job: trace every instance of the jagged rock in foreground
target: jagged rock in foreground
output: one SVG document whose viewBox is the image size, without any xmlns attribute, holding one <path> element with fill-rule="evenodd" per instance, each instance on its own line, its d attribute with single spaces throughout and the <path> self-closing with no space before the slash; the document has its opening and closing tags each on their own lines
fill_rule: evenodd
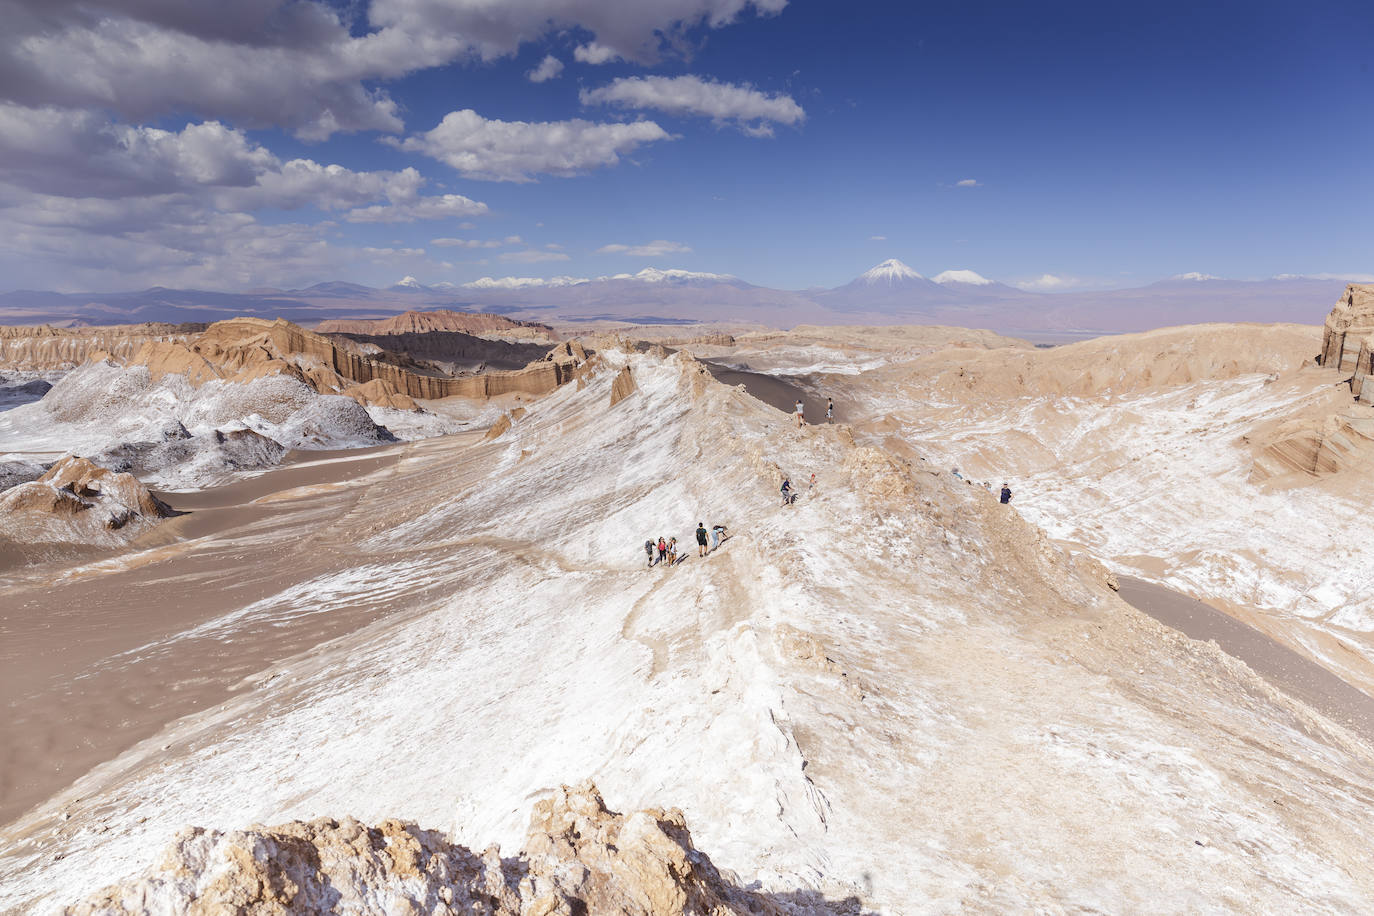
<svg viewBox="0 0 1374 916">
<path fill-rule="evenodd" d="M 103 890 L 63 912 L 69 916 L 171 913 L 196 914 L 266 914 L 344 912 L 366 914 L 489 914 L 493 916 L 541 916 L 583 914 L 808 914 L 860 912 L 856 902 L 834 904 L 805 891 L 785 899 L 742 889 L 694 847 L 681 811 L 653 809 L 623 815 L 610 811 L 594 785 L 587 783 L 574 788 L 565 787 L 535 805 L 524 851 L 504 860 L 495 846 L 480 855 L 429 830 L 391 818 L 372 828 L 350 818 L 292 822 L 278 827 L 222 832 L 189 827 L 178 834 L 160 862 L 141 877 Z"/>
<path fill-rule="evenodd" d="M 1349 284 L 1341 298 L 1329 314 L 1325 323 L 1320 364 L 1326 367 L 1352 372 L 1351 389 L 1356 398 L 1365 403 L 1374 404 L 1374 385 L 1366 385 L 1366 381 L 1374 371 L 1374 285 Z"/>
<path fill-rule="evenodd" d="M 0 493 L 0 531 L 21 533 L 25 542 L 112 545 L 124 542 L 152 526 L 171 513 L 170 508 L 152 495 L 146 487 L 130 474 L 113 472 L 81 457 L 67 456 L 36 480 L 20 484 Z"/>
</svg>

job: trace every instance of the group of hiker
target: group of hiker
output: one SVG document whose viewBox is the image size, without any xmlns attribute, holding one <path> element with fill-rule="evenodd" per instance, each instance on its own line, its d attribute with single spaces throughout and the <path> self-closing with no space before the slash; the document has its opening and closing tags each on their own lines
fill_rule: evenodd
<svg viewBox="0 0 1374 916">
<path fill-rule="evenodd" d="M 804 410 L 804 404 L 799 397 L 795 403 L 794 415 L 798 429 L 805 425 Z M 834 406 L 833 399 L 827 397 L 827 406 L 825 417 L 827 423 L 833 423 L 834 413 Z"/>
<path fill-rule="evenodd" d="M 1008 483 L 1004 481 L 999 492 L 999 502 L 1004 505 L 1009 504 L 1012 499 L 1012 492 Z M 972 486 L 974 481 L 965 478 L 957 467 L 952 469 L 953 476 L 964 481 Z M 991 491 L 991 484 L 985 481 L 982 485 L 985 489 Z"/>
<path fill-rule="evenodd" d="M 678 553 L 676 537 L 665 538 L 661 536 L 656 540 L 646 540 L 644 544 L 649 569 L 656 565 L 674 566 L 686 559 L 686 552 Z M 699 522 L 695 534 L 698 550 L 698 557 L 705 557 L 713 550 L 717 549 L 722 541 L 729 538 L 728 527 L 723 524 L 714 524 L 709 532 L 703 522 Z M 708 547 L 708 533 L 710 540 Z"/>
</svg>

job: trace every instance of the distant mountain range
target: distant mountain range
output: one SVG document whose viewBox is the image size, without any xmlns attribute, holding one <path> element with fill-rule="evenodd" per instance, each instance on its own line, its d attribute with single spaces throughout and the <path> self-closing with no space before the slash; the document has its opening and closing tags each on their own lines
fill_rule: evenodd
<svg viewBox="0 0 1374 916">
<path fill-rule="evenodd" d="M 206 322 L 236 315 L 283 318 L 309 326 L 328 319 L 380 318 L 411 310 L 448 309 L 491 312 L 518 319 L 548 322 L 619 321 L 642 323 L 736 322 L 788 327 L 798 324 L 942 324 L 982 328 L 1037 338 L 1065 338 L 1207 321 L 1320 322 L 1345 286 L 1344 280 L 1292 277 L 1236 282 L 1193 273 L 1139 288 L 1094 292 L 1033 293 L 997 283 L 968 270 L 947 270 L 930 280 L 898 260 L 886 260 L 842 287 L 789 291 L 757 286 L 730 275 L 649 268 L 637 273 L 595 278 L 485 278 L 468 284 L 425 286 L 411 276 L 384 290 L 336 280 L 294 290 L 259 289 L 241 293 L 153 288 L 137 292 L 76 294 L 23 290 L 0 295 L 0 324 L 105 324 L 143 322 Z"/>
</svg>

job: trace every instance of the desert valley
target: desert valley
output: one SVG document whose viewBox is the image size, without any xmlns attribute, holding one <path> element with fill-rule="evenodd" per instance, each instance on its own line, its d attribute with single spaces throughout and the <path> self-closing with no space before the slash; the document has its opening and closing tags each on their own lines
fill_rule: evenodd
<svg viewBox="0 0 1374 916">
<path fill-rule="evenodd" d="M 609 324 L 588 332 L 453 310 L 317 326 L 243 317 L 209 324 L 3 329 L 7 406 L 0 415 L 4 690 L 0 907 L 13 912 L 174 912 L 237 905 L 378 912 L 889 912 L 1361 910 L 1374 896 L 1365 858 L 1374 834 L 1374 624 L 1368 540 L 1356 536 L 1374 455 L 1374 387 L 1368 387 L 1374 289 L 1351 285 L 1325 325 L 1200 324 L 1042 347 L 990 332 L 933 326 L 797 326 L 787 330 Z M 697 521 L 728 526 L 727 540 L 667 567 L 642 545 L 663 535 L 690 544 Z"/>
</svg>

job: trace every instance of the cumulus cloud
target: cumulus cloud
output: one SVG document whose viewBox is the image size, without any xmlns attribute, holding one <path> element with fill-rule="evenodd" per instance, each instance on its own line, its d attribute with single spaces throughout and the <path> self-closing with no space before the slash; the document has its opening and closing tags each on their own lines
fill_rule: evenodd
<svg viewBox="0 0 1374 916">
<path fill-rule="evenodd" d="M 482 180 L 522 182 L 534 181 L 536 175 L 570 176 L 592 168 L 617 164 L 621 157 L 645 143 L 670 139 L 671 135 L 653 121 L 601 124 L 578 119 L 556 122 L 490 121 L 470 109 L 448 113 L 434 129 L 391 143 L 407 151 L 418 152 L 448 164 L 465 177 Z"/>
<path fill-rule="evenodd" d="M 581 28 L 594 35 L 592 56 L 604 54 L 646 63 L 683 44 L 692 28 L 725 28 L 750 10 L 762 16 L 780 13 L 787 0 L 639 0 L 632 4 L 609 4 L 599 0 L 374 0 L 366 5 L 307 0 L 245 0 L 236 3 L 182 2 L 8 0 L 4 7 L 5 30 L 0 35 L 0 99 L 28 105 L 112 110 L 127 118 L 146 120 L 174 112 L 191 112 L 202 118 L 226 118 L 248 127 L 282 126 L 315 140 L 337 131 L 402 130 L 398 105 L 373 83 L 466 58 L 489 60 L 515 53 L 521 45 L 562 29 Z"/>
<path fill-rule="evenodd" d="M 527 73 L 527 78 L 533 83 L 542 83 L 558 77 L 565 67 L 562 61 L 552 55 L 546 55 L 536 67 Z"/>
<path fill-rule="evenodd" d="M 640 245 L 608 244 L 596 250 L 596 254 L 621 254 L 638 257 L 658 257 L 670 254 L 688 253 L 693 250 L 683 243 L 665 240 L 656 240 Z"/>
<path fill-rule="evenodd" d="M 352 223 L 407 223 L 419 220 L 428 220 L 471 217 L 485 214 L 488 210 L 487 205 L 457 194 L 446 194 L 439 196 L 429 196 L 382 205 L 375 205 L 350 211 L 345 219 Z"/>
<path fill-rule="evenodd" d="M 249 140 L 243 132 L 214 121 L 188 125 L 178 132 L 115 123 L 87 112 L 34 109 L 0 104 L 0 183 L 54 196 L 112 199 L 186 195 L 218 210 L 244 212 L 267 208 L 291 210 L 309 207 L 336 211 L 384 199 L 415 207 L 436 206 L 419 194 L 425 179 L 415 170 L 361 172 L 308 159 L 281 160 L 268 149 Z M 487 211 L 485 205 L 471 201 L 471 215 Z"/>
<path fill-rule="evenodd" d="M 1222 279 L 1220 277 L 1195 271 L 1174 275 L 1171 279 L 1197 282 Z"/>
<path fill-rule="evenodd" d="M 579 46 L 574 49 L 574 59 L 579 62 L 594 65 L 601 65 L 617 61 L 622 59 L 621 55 L 610 48 L 593 41 Z"/>
<path fill-rule="evenodd" d="M 620 78 L 606 86 L 592 90 L 582 90 L 579 96 L 583 105 L 604 104 L 639 110 L 652 109 L 679 116 L 689 115 L 709 117 L 720 123 L 729 122 L 737 124 L 747 133 L 754 136 L 772 136 L 772 123 L 796 125 L 805 119 L 805 111 L 789 96 L 780 94 L 768 95 L 749 86 L 701 79 L 693 74 L 675 77 L 648 76 Z"/>
<path fill-rule="evenodd" d="M 569 255 L 554 251 L 544 251 L 533 249 L 510 252 L 505 252 L 498 256 L 500 260 L 509 262 L 522 263 L 532 263 L 570 260 Z"/>
<path fill-rule="evenodd" d="M 883 235 L 873 235 L 869 237 L 869 241 L 886 241 L 887 237 Z"/>
<path fill-rule="evenodd" d="M 975 179 L 970 178 L 957 181 L 955 186 L 962 188 L 980 187 L 981 183 Z"/>
</svg>

